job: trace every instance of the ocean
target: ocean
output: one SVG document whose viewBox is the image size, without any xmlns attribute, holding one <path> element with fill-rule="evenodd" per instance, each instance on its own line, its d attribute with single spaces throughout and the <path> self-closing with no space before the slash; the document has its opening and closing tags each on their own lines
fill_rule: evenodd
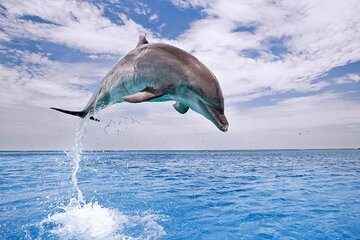
<svg viewBox="0 0 360 240">
<path fill-rule="evenodd" d="M 0 239 L 333 239 L 360 239 L 360 150 L 264 150 L 260 151 L 98 151 L 81 152 L 77 155 L 70 152 L 39 151 L 0 152 Z"/>
</svg>

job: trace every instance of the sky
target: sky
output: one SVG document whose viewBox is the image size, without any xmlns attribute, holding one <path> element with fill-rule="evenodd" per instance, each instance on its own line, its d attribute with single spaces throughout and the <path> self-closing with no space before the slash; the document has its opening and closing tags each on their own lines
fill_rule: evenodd
<svg viewBox="0 0 360 240">
<path fill-rule="evenodd" d="M 182 115 L 173 110 L 172 102 L 157 103 L 117 104 L 108 107 L 99 113 L 100 123 L 91 121 L 87 127 L 84 143 L 85 149 L 101 150 L 182 149 L 294 149 L 317 148 L 360 148 L 360 2 L 356 0 L 301 1 L 263 0 L 246 1 L 242 0 L 154 0 L 150 1 L 130 0 L 79 1 L 65 0 L 0 0 L 0 150 L 63 150 L 72 148 L 76 129 L 80 119 L 48 109 L 54 107 L 75 110 L 81 110 L 112 66 L 136 46 L 139 35 L 145 35 L 150 42 L 164 42 L 183 49 L 194 55 L 210 69 L 218 78 L 225 99 L 225 110 L 229 123 L 229 132 L 220 132 L 209 120 L 192 111 Z"/>
</svg>

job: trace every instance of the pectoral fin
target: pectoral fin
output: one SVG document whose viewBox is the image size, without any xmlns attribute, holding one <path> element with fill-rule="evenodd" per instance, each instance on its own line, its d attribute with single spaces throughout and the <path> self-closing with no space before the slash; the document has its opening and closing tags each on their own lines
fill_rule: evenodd
<svg viewBox="0 0 360 240">
<path fill-rule="evenodd" d="M 173 106 L 179 113 L 184 114 L 188 111 L 189 107 L 181 103 L 177 102 L 174 104 L 173 105 Z"/>
<path fill-rule="evenodd" d="M 163 92 L 153 88 L 147 87 L 149 88 L 145 88 L 143 91 L 135 93 L 135 94 L 124 96 L 123 99 L 124 101 L 132 103 L 138 103 L 151 100 L 152 99 L 162 96 L 164 94 Z"/>
</svg>

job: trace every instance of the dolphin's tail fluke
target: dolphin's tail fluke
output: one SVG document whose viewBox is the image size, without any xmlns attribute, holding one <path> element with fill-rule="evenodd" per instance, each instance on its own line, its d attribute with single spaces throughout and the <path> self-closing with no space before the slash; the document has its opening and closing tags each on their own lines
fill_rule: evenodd
<svg viewBox="0 0 360 240">
<path fill-rule="evenodd" d="M 87 115 L 87 112 L 85 111 L 73 111 L 67 110 L 51 107 L 50 107 L 51 109 L 62 112 L 63 113 L 64 113 L 76 116 L 83 118 Z M 101 121 L 97 119 L 92 116 L 91 115 L 90 119 L 96 121 L 100 122 Z"/>
</svg>

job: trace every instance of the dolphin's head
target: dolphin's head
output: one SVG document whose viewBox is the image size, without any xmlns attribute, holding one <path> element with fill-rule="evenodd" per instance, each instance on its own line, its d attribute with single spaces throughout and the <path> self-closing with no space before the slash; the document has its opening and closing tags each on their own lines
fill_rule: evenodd
<svg viewBox="0 0 360 240">
<path fill-rule="evenodd" d="M 198 97 L 198 106 L 200 110 L 199 113 L 214 123 L 217 128 L 225 133 L 228 129 L 228 125 L 229 126 L 227 119 L 224 113 L 224 109 L 223 105 L 221 106 L 213 104 L 212 103 L 207 101 L 207 100 L 200 97 L 199 99 Z"/>
<path fill-rule="evenodd" d="M 173 95 L 173 99 L 207 118 L 215 124 L 217 128 L 224 132 L 228 131 L 228 125 L 229 125 L 224 113 L 224 101 L 222 92 L 218 81 L 214 74 L 202 63 L 194 56 L 182 50 L 166 44 L 149 45 L 158 50 L 150 53 L 153 55 L 149 55 L 149 50 L 147 53 L 150 57 L 146 61 L 146 66 L 150 63 L 157 63 L 154 67 L 156 74 L 160 76 L 159 79 L 165 79 L 165 83 L 162 82 L 163 86 L 170 88 Z"/>
<path fill-rule="evenodd" d="M 208 119 L 215 124 L 216 127 L 220 130 L 224 132 L 226 132 L 228 129 L 229 124 L 226 117 L 224 113 L 224 101 L 221 92 L 220 88 L 220 92 L 221 93 L 216 96 L 212 96 L 205 93 L 204 92 L 198 93 L 195 95 L 197 99 L 197 105 L 194 110 L 196 111 Z"/>
<path fill-rule="evenodd" d="M 189 81 L 190 85 L 188 87 L 188 93 L 186 98 L 188 103 L 187 105 L 193 110 L 197 112 L 214 123 L 219 130 L 226 132 L 228 129 L 229 124 L 226 117 L 224 113 L 224 101 L 222 92 L 217 79 L 204 65 L 202 71 L 198 72 L 195 81 Z"/>
</svg>

